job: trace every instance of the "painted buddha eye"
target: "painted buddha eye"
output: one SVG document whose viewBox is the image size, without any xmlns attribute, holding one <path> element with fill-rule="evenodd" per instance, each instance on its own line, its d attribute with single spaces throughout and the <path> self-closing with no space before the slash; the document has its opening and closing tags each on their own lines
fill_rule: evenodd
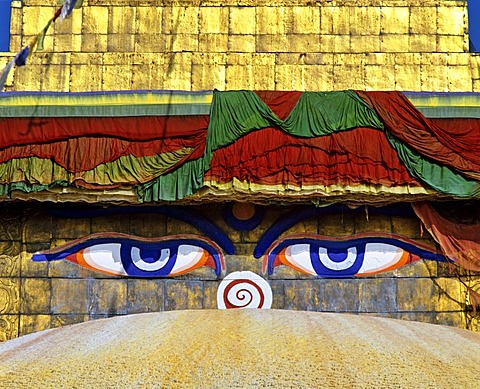
<svg viewBox="0 0 480 389">
<path fill-rule="evenodd" d="M 443 255 L 433 252 L 425 246 L 421 245 L 411 240 L 401 239 L 383 235 L 373 236 L 358 235 L 350 238 L 337 239 L 320 236 L 300 237 L 289 237 L 275 242 L 265 256 L 263 265 L 264 271 L 271 275 L 277 266 L 284 265 L 305 274 L 323 277 L 332 277 L 336 278 L 371 275 L 395 269 L 423 258 L 441 261 L 446 261 Z"/>
<path fill-rule="evenodd" d="M 190 235 L 172 236 L 156 239 L 149 239 L 120 234 L 93 234 L 66 245 L 60 246 L 54 249 L 37 253 L 32 256 L 32 261 L 50 261 L 63 259 L 95 271 L 111 275 L 141 277 L 169 277 L 184 274 L 197 268 L 206 266 L 214 269 L 217 276 L 223 273 L 225 269 L 224 259 L 220 249 L 215 243 L 199 236 Z"/>
</svg>

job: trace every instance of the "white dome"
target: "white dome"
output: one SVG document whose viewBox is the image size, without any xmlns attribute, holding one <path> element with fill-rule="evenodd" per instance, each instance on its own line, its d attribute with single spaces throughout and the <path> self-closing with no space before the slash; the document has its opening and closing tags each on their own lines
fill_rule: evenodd
<svg viewBox="0 0 480 389">
<path fill-rule="evenodd" d="M 207 388 L 246 387 L 416 387 L 479 388 L 480 356 L 480 334 L 451 327 L 365 316 L 278 310 L 198 310 L 140 314 L 93 321 L 35 333 L 0 344 L 0 387 L 126 387 L 203 387 Z"/>
</svg>

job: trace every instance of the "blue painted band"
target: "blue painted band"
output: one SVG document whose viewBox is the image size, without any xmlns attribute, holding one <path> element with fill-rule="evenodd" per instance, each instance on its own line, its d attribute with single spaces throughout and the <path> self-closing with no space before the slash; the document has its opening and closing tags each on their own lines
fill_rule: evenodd
<svg viewBox="0 0 480 389">
<path fill-rule="evenodd" d="M 281 234 L 300 222 L 309 219 L 324 215 L 337 213 L 344 214 L 365 214 L 365 208 L 361 207 L 353 209 L 344 205 L 335 204 L 327 207 L 309 207 L 297 209 L 280 216 L 264 233 L 259 240 L 257 245 L 254 250 L 254 257 L 258 258 L 262 257 L 270 246 Z M 415 216 L 415 215 L 410 205 L 400 205 L 402 204 L 385 207 L 368 207 L 368 214 L 391 216 Z"/>
<path fill-rule="evenodd" d="M 63 208 L 51 208 L 49 211 L 52 215 L 57 216 L 71 218 L 88 218 L 109 215 L 121 214 L 148 213 L 159 214 L 177 219 L 193 226 L 206 235 L 210 239 L 219 245 L 223 249 L 225 253 L 231 255 L 235 253 L 235 247 L 229 237 L 217 226 L 200 213 L 192 209 L 178 206 L 144 206 L 140 207 L 124 207 L 98 208 L 75 209 L 71 208 L 61 209 Z"/>
</svg>

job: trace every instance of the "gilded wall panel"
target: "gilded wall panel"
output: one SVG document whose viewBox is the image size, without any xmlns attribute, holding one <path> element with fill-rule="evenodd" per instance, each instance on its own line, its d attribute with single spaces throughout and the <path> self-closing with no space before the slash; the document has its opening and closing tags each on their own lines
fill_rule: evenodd
<svg viewBox="0 0 480 389">
<path fill-rule="evenodd" d="M 19 336 L 21 336 L 51 328 L 50 320 L 52 316 L 43 314 L 39 315 L 22 314 L 20 315 Z"/>
<path fill-rule="evenodd" d="M 254 255 L 266 233 L 288 214 L 288 208 L 268 206 L 257 226 L 243 231 L 230 225 L 231 220 L 226 218 L 224 204 L 192 207 L 192 221 L 201 214 L 209 216 L 209 220 L 231 239 L 236 253 L 224 255 L 225 266 L 224 273 L 217 277 L 213 269 L 205 267 L 172 278 L 148 279 L 119 277 L 84 268 L 69 261 L 32 262 L 32 254 L 51 248 L 60 249 L 74 240 L 91 233 L 107 237 L 111 233 L 123 233 L 153 239 L 164 236 L 190 237 L 205 234 L 188 222 L 157 214 L 140 214 L 136 213 L 73 219 L 57 214 L 47 218 L 48 210 L 42 207 L 32 210 L 32 214 L 41 216 L 28 218 L 23 239 L 37 243 L 16 243 L 16 253 L 23 247 L 20 255 L 10 257 L 10 263 L 17 262 L 22 271 L 13 277 L 4 275 L 12 270 L 3 266 L 0 279 L 1 311 L 5 339 L 47 328 L 94 319 L 125 314 L 184 309 L 216 309 L 219 284 L 226 275 L 247 270 L 266 279 L 272 292 L 272 308 L 369 314 L 439 323 L 475 329 L 476 321 L 469 305 L 465 285 L 476 287 L 468 272 L 462 272 L 463 285 L 449 266 L 432 260 L 421 260 L 394 270 L 353 278 L 312 277 L 288 266 L 275 266 L 271 274 L 265 272 L 264 258 Z M 381 216 L 365 212 L 353 216 L 349 214 L 334 214 L 300 221 L 279 236 L 280 240 L 295 236 L 328 236 L 349 239 L 356 234 L 392 233 L 418 242 L 429 250 L 437 250 L 425 230 L 421 233 L 417 219 L 404 216 Z M 52 232 L 46 234 L 40 220 L 47 220 Z M 4 245 L 5 253 L 10 246 Z"/>
<path fill-rule="evenodd" d="M 460 1 L 412 1 L 348 0 L 335 2 L 298 0 L 288 2 L 273 0 L 235 2 L 211 0 L 200 5 L 191 1 L 111 0 L 89 0 L 68 19 L 55 24 L 46 35 L 43 52 L 36 52 L 28 58 L 27 65 L 19 68 L 7 78 L 6 89 L 13 91 L 99 91 L 141 89 L 205 90 L 214 89 L 301 90 L 321 91 L 345 89 L 427 91 L 480 91 L 479 57 L 467 52 L 466 2 Z M 59 248 L 92 234 L 121 233 L 154 240 L 174 235 L 205 236 L 199 228 L 165 215 L 138 213 L 75 219 L 50 214 L 47 204 L 13 208 L 8 203 L 3 210 L 0 227 L 0 341 L 38 330 L 116 315 L 182 309 L 216 309 L 219 285 L 224 276 L 234 272 L 249 271 L 264 277 L 273 292 L 272 308 L 367 314 L 444 324 L 478 330 L 478 316 L 474 316 L 465 285 L 478 290 L 475 278 L 463 273 L 461 281 L 447 264 L 430 260 L 421 260 L 393 270 L 359 277 L 316 277 L 277 263 L 271 274 L 264 268 L 264 257 L 253 255 L 260 240 L 289 208 L 269 206 L 259 225 L 250 230 L 239 230 L 229 225 L 224 217 L 222 204 L 195 207 L 226 235 L 234 247 L 234 253 L 223 253 L 225 269 L 218 275 L 208 265 L 170 278 L 131 278 L 98 272 L 65 260 L 34 262 L 30 259 L 36 253 Z M 278 236 L 317 235 L 346 239 L 356 234 L 377 232 L 402 236 L 433 250 L 438 249 L 427 233 L 420 230 L 418 220 L 412 217 L 372 215 L 367 211 L 363 214 L 330 214 L 300 222 Z M 0 55 L 2 67 L 43 28 L 57 7 L 57 1 L 12 2 L 11 53 Z"/>
<path fill-rule="evenodd" d="M 127 280 L 103 279 L 96 279 L 91 283 L 91 287 L 88 291 L 89 297 L 89 312 L 95 315 L 102 314 L 106 314 L 110 315 L 115 314 L 126 314 L 128 311 Z"/>
<path fill-rule="evenodd" d="M 51 310 L 52 314 L 88 314 L 91 308 L 90 295 L 92 280 L 82 279 L 52 278 L 51 283 L 52 287 L 51 296 Z"/>
<path fill-rule="evenodd" d="M 51 280 L 48 278 L 21 278 L 20 307 L 20 312 L 23 314 L 50 314 Z"/>
<path fill-rule="evenodd" d="M 19 315 L 0 315 L 0 342 L 1 342 L 15 338 L 19 336 Z"/>
<path fill-rule="evenodd" d="M 128 289 L 127 293 L 128 307 L 128 312 L 134 314 L 134 313 L 155 312 L 162 311 L 164 310 L 165 290 L 165 280 L 153 280 L 133 279 L 128 281 Z"/>
<path fill-rule="evenodd" d="M 16 278 L 2 277 L 0 280 L 0 314 L 4 315 L 9 314 L 18 313 L 20 306 L 20 279 Z"/>
<path fill-rule="evenodd" d="M 55 23 L 44 39 L 44 53 L 75 53 L 102 58 L 118 53 L 156 54 L 155 60 L 145 58 L 133 66 L 121 56 L 107 66 L 99 61 L 93 61 L 87 65 L 78 57 L 72 57 L 71 63 L 52 64 L 39 53 L 31 55 L 25 68 L 19 69 L 7 79 L 6 88 L 10 90 L 83 91 L 122 89 L 174 89 L 178 90 L 231 89 L 323 90 L 353 88 L 372 90 L 473 91 L 476 84 L 473 63 L 467 71 L 455 63 L 448 71 L 443 63 L 432 63 L 426 58 L 421 58 L 423 81 L 419 83 L 414 59 L 403 56 L 404 69 L 382 68 L 382 75 L 366 63 L 350 62 L 336 71 L 313 62 L 307 72 L 285 67 L 280 56 L 291 53 L 306 54 L 391 53 L 398 57 L 404 53 L 465 53 L 467 58 L 473 58 L 468 52 L 468 26 L 466 2 L 460 1 L 361 1 L 319 2 L 295 1 L 288 4 L 276 1 L 248 2 L 243 3 L 211 1 L 199 6 L 188 1 L 174 2 L 128 1 L 86 2 L 65 21 Z M 28 2 L 13 2 L 11 28 L 12 55 L 33 39 L 53 15 L 57 3 Z M 215 62 L 210 54 L 240 53 L 269 53 L 275 57 L 271 66 L 258 63 L 244 64 L 239 56 L 224 67 Z M 203 69 L 197 64 L 192 64 L 191 56 L 206 55 Z M 452 79 L 435 76 L 447 71 L 457 75 Z M 302 69 L 304 62 L 300 58 L 289 65 Z M 354 72 L 353 82 L 345 82 L 348 72 Z M 318 81 L 317 74 L 329 74 Z M 3 56 L 2 62 L 7 62 L 11 56 Z"/>
<path fill-rule="evenodd" d="M 12 241 L 0 241 L 0 267 L 2 270 L 2 275 L 6 277 L 18 277 L 20 274 L 20 268 L 21 246 L 20 242 L 16 241 L 20 236 L 18 235 L 14 237 L 12 236 Z"/>
</svg>

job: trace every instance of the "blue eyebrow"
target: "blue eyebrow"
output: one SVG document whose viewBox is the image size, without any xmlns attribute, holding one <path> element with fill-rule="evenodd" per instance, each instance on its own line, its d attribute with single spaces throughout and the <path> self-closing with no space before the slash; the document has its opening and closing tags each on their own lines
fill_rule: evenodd
<svg viewBox="0 0 480 389">
<path fill-rule="evenodd" d="M 361 214 L 365 213 L 364 207 L 360 207 L 353 209 L 344 205 L 335 204 L 324 207 L 306 207 L 288 212 L 278 218 L 264 233 L 259 240 L 254 250 L 254 257 L 258 258 L 262 257 L 273 242 L 283 233 L 295 225 L 304 220 L 314 218 L 323 215 L 336 213 Z M 390 216 L 413 216 L 415 215 L 410 205 L 397 205 L 386 207 L 369 207 L 367 211 L 371 214 Z"/>
<path fill-rule="evenodd" d="M 144 213 L 153 213 L 171 217 L 191 225 L 196 228 L 217 244 L 229 255 L 235 254 L 235 247 L 230 239 L 221 229 L 199 212 L 189 209 L 188 211 L 181 207 L 177 206 L 143 206 L 141 207 L 120 207 L 100 209 L 87 209 L 81 210 L 69 208 L 67 209 L 49 209 L 49 214 L 56 216 L 76 219 L 83 218 L 88 218 L 108 215 L 121 214 Z"/>
</svg>

